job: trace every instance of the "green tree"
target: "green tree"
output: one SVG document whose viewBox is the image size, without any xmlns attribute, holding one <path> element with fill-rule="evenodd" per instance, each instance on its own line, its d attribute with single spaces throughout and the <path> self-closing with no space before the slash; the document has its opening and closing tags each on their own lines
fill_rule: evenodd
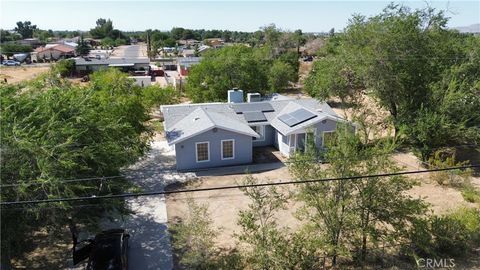
<svg viewBox="0 0 480 270">
<path fill-rule="evenodd" d="M 289 64 L 276 60 L 270 68 L 268 81 L 270 86 L 271 92 L 276 92 L 285 90 L 289 86 L 289 82 L 294 82 L 296 79 L 294 70 Z"/>
<path fill-rule="evenodd" d="M 106 19 L 101 18 L 96 21 L 96 27 L 90 30 L 90 34 L 91 34 L 93 38 L 102 39 L 110 35 L 110 31 L 111 33 L 113 30 L 113 24 L 111 20 L 110 19 L 106 20 Z"/>
<path fill-rule="evenodd" d="M 64 59 L 59 61 L 54 65 L 51 68 L 53 71 L 59 74 L 63 77 L 71 76 L 75 70 L 75 60 L 71 59 Z"/>
<path fill-rule="evenodd" d="M 132 183 L 123 178 L 118 178 L 113 181 L 85 181 L 65 183 L 65 179 L 73 179 L 119 175 L 122 167 L 135 163 L 147 151 L 150 132 L 144 123 L 148 118 L 147 110 L 142 103 L 141 89 L 135 86 L 121 73 L 111 70 L 92 75 L 92 84 L 85 86 L 72 84 L 52 73 L 41 76 L 36 80 L 22 84 L 0 86 L 2 111 L 1 118 L 1 171 L 2 185 L 12 184 L 13 186 L 1 189 L 1 202 L 11 201 L 36 200 L 69 197 L 107 195 L 134 191 Z M 48 228 L 52 235 L 58 235 L 55 231 L 62 230 L 70 217 L 77 223 L 91 228 L 97 226 L 97 221 L 107 213 L 112 217 L 117 213 L 125 213 L 124 200 L 104 200 L 84 202 L 62 202 L 51 204 L 30 205 L 19 209 L 1 208 L 1 228 L 2 236 L 1 247 L 2 263 L 8 264 L 16 256 L 22 253 L 28 246 L 25 241 L 41 228 Z"/>
<path fill-rule="evenodd" d="M 264 93 L 269 89 L 268 85 L 266 64 L 257 57 L 254 49 L 244 46 L 238 45 L 236 46 L 231 46 L 216 50 L 206 53 L 200 64 L 193 66 L 189 73 L 189 79 L 186 88 L 187 95 L 195 102 L 218 101 L 226 100 L 227 96 L 227 90 L 236 87 L 248 91 L 252 91 Z"/>
<path fill-rule="evenodd" d="M 83 35 L 81 35 L 81 37 L 77 47 L 76 48 L 76 53 L 81 56 L 85 56 L 89 54 L 91 48 L 89 44 L 84 40 Z"/>
<path fill-rule="evenodd" d="M 412 199 L 404 192 L 412 187 L 412 182 L 402 177 L 394 176 L 392 177 L 378 177 L 341 181 L 328 181 L 302 185 L 298 197 L 305 205 L 298 214 L 308 222 L 308 226 L 313 227 L 324 241 L 321 247 L 332 259 L 332 263 L 336 265 L 338 255 L 351 255 L 359 261 L 365 261 L 369 249 L 384 244 L 390 244 L 406 235 L 406 227 L 415 220 L 417 215 L 424 213 L 426 205 L 419 200 Z M 354 134 L 349 127 L 339 127 L 333 140 L 327 145 L 328 149 L 324 156 L 327 166 L 311 162 L 312 157 L 300 154 L 295 157 L 289 168 L 293 175 L 299 180 L 377 174 L 388 172 L 395 172 L 399 170 L 394 163 L 387 158 L 393 149 L 394 145 L 389 143 L 381 143 L 371 146 L 363 145 L 359 135 Z"/>
<path fill-rule="evenodd" d="M 253 269 L 279 269 L 288 268 L 285 264 L 287 260 L 285 251 L 288 247 L 285 230 L 278 227 L 275 215 L 280 209 L 285 209 L 287 197 L 283 192 L 278 190 L 274 185 L 268 188 L 264 187 L 244 188 L 242 190 L 245 195 L 251 200 L 247 210 L 241 210 L 239 214 L 237 223 L 241 226 L 241 231 L 237 236 L 240 241 L 248 245 L 248 249 L 243 252 L 247 262 Z M 243 181 L 243 184 L 248 185 L 256 184 L 256 180 L 251 176 L 246 176 Z"/>
<path fill-rule="evenodd" d="M 37 26 L 32 24 L 30 21 L 27 21 L 23 22 L 20 21 L 15 24 L 17 25 L 14 29 L 15 32 L 19 33 L 22 37 L 24 39 L 28 38 L 32 38 L 33 36 L 34 31 L 37 29 Z"/>
<path fill-rule="evenodd" d="M 218 252 L 214 245 L 216 236 L 218 235 L 218 230 L 212 228 L 213 226 L 213 222 L 208 211 L 208 205 L 195 203 L 192 198 L 187 198 L 187 208 L 189 212 L 188 217 L 180 222 L 173 224 L 170 229 L 173 233 L 173 248 L 179 253 L 180 261 L 179 260 L 180 265 L 188 269 L 215 269 L 215 260 Z"/>
<path fill-rule="evenodd" d="M 32 47 L 28 45 L 24 45 L 8 42 L 10 43 L 2 43 L 0 46 L 0 50 L 2 55 L 3 54 L 9 57 L 13 56 L 14 54 L 21 53 L 27 53 L 32 51 Z"/>
</svg>

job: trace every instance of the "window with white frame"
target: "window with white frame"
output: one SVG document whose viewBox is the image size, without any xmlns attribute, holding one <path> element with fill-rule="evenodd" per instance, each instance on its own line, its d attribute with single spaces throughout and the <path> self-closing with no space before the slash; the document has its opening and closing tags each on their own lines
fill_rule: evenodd
<svg viewBox="0 0 480 270">
<path fill-rule="evenodd" d="M 260 141 L 264 141 L 265 139 L 265 126 L 251 126 L 251 127 L 256 133 L 260 135 L 260 137 L 259 138 L 253 137 L 253 140 Z"/>
<path fill-rule="evenodd" d="M 199 162 L 204 162 L 209 161 L 210 158 L 209 153 L 209 142 L 197 142 L 196 145 L 196 161 Z"/>
<path fill-rule="evenodd" d="M 222 160 L 229 159 L 234 159 L 234 140 L 232 139 L 228 140 L 222 140 L 221 142 Z"/>
</svg>

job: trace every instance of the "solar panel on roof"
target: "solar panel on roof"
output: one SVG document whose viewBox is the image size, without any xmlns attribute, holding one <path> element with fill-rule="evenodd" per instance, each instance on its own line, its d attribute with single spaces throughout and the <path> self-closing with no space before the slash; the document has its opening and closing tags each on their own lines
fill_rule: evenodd
<svg viewBox="0 0 480 270">
<path fill-rule="evenodd" d="M 256 102 L 252 103 L 246 103 L 232 104 L 233 110 L 238 114 L 246 112 L 273 112 L 274 110 L 271 104 L 263 102 Z"/>
<path fill-rule="evenodd" d="M 251 122 L 258 122 L 267 121 L 267 120 L 265 116 L 262 112 L 258 111 L 254 111 L 256 112 L 244 112 L 243 114 L 246 121 L 250 123 Z"/>
<path fill-rule="evenodd" d="M 313 113 L 302 108 L 297 110 L 290 113 L 279 116 L 278 119 L 290 127 L 292 127 L 309 120 L 313 118 L 317 117 L 317 115 Z"/>
<path fill-rule="evenodd" d="M 282 115 L 278 117 L 280 121 L 281 121 L 291 127 L 292 126 L 296 123 L 296 119 L 294 118 L 289 114 L 285 114 L 283 115 Z"/>
</svg>

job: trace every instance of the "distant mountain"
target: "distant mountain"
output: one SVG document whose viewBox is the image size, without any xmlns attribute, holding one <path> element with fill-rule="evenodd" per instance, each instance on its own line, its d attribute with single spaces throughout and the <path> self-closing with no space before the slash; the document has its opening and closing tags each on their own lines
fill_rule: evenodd
<svg viewBox="0 0 480 270">
<path fill-rule="evenodd" d="M 456 27 L 452 28 L 455 29 L 461 32 L 462 33 L 480 33 L 480 24 L 473 24 L 469 26 L 464 26 Z"/>
</svg>

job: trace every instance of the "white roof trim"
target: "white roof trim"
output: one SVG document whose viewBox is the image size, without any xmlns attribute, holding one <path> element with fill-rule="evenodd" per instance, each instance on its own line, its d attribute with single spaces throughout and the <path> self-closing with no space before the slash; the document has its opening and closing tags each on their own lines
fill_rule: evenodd
<svg viewBox="0 0 480 270">
<path fill-rule="evenodd" d="M 167 145 L 171 145 L 179 143 L 191 138 L 215 128 L 221 129 L 235 133 L 244 135 L 258 138 L 260 137 L 257 133 L 252 130 L 252 134 L 244 132 L 240 132 L 237 130 L 230 129 L 222 126 L 215 125 L 208 128 L 204 129 L 201 130 L 188 136 L 182 137 L 177 139 L 167 143 L 169 144 Z"/>
</svg>

